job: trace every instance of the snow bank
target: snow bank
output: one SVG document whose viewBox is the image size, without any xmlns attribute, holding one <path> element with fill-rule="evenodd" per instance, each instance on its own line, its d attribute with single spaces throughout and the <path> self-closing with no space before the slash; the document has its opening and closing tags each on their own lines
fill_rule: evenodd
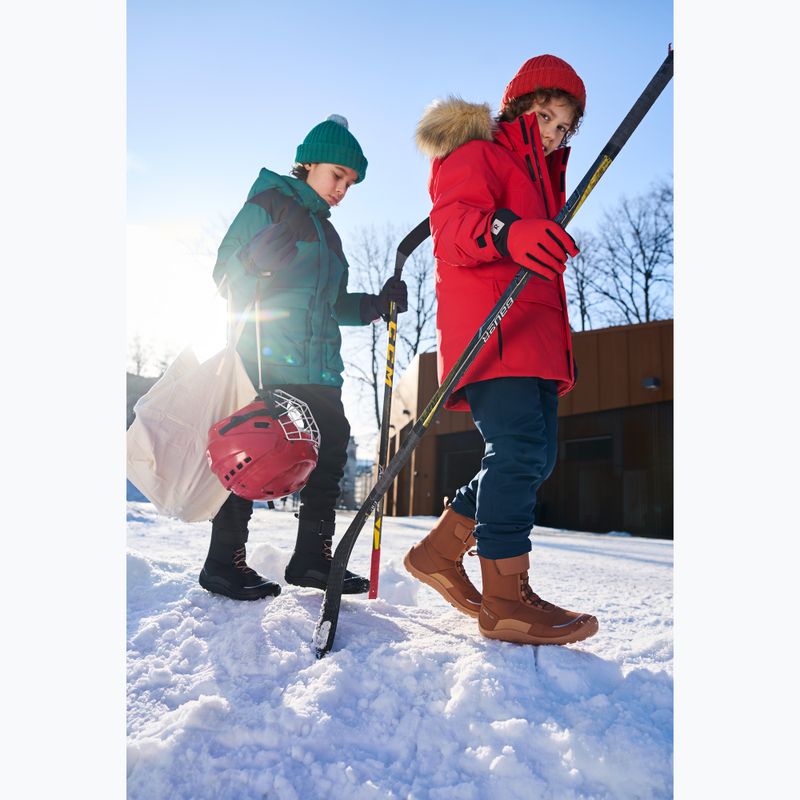
<svg viewBox="0 0 800 800">
<path fill-rule="evenodd" d="M 383 558 L 379 600 L 344 597 L 334 651 L 317 661 L 310 638 L 320 611 L 321 592 L 284 585 L 281 596 L 247 604 L 207 593 L 195 582 L 208 544 L 210 524 L 185 524 L 158 517 L 148 503 L 129 501 L 128 608 L 128 795 L 131 800 L 162 798 L 387 798 L 668 798 L 672 796 L 672 542 L 536 529 L 534 538 L 532 585 L 545 599 L 597 614 L 602 626 L 597 637 L 574 646 L 534 648 L 490 641 L 480 636 L 475 622 L 454 610 L 434 592 L 411 578 L 402 567 L 402 554 L 430 527 L 431 518 L 387 518 L 384 523 Z M 292 549 L 295 520 L 289 512 L 255 510 L 247 559 L 261 573 L 280 580 Z M 350 566 L 368 572 L 370 537 L 362 533 Z M 468 570 L 478 581 L 477 559 L 468 559 Z M 340 514 L 341 530 L 353 514 Z"/>
</svg>

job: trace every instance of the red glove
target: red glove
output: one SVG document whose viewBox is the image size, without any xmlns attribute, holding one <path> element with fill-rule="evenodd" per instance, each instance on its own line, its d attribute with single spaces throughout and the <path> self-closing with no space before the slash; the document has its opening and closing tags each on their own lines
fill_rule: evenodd
<svg viewBox="0 0 800 800">
<path fill-rule="evenodd" d="M 509 225 L 506 242 L 508 254 L 515 262 L 536 272 L 551 281 L 564 272 L 568 257 L 577 255 L 580 251 L 573 239 L 561 226 L 549 219 L 517 219 Z"/>
</svg>

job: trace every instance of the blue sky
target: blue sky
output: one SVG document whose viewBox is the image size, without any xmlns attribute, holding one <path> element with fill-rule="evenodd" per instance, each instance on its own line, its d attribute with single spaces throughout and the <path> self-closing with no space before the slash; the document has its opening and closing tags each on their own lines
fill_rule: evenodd
<svg viewBox="0 0 800 800">
<path fill-rule="evenodd" d="M 218 244 L 262 165 L 284 174 L 290 170 L 296 148 L 309 129 L 333 112 L 346 116 L 369 161 L 367 176 L 333 212 L 332 220 L 343 239 L 346 254 L 360 227 L 392 225 L 405 232 L 429 213 L 428 161 L 414 146 L 415 125 L 429 102 L 452 93 L 474 102 L 487 102 L 495 112 L 506 85 L 527 59 L 542 52 L 556 54 L 572 64 L 587 86 L 587 113 L 573 144 L 567 190 L 574 189 L 666 55 L 673 38 L 671 2 L 574 2 L 557 9 L 546 3 L 521 3 L 505 14 L 480 2 L 444 3 L 305 2 L 301 7 L 279 2 L 129 2 L 127 18 L 127 324 L 129 341 L 137 335 L 152 356 L 147 374 L 155 374 L 159 358 L 168 360 L 190 343 L 202 358 L 224 345 L 224 302 L 216 298 L 210 274 Z M 622 194 L 636 195 L 673 170 L 673 87 L 669 85 L 572 223 L 572 233 L 593 227 Z M 344 400 L 362 456 L 371 451 L 373 431 L 370 414 L 360 412 L 358 383 L 345 379 Z"/>
<path fill-rule="evenodd" d="M 427 161 L 413 146 L 414 127 L 428 102 L 451 93 L 496 107 L 506 84 L 526 58 L 548 51 L 568 60 L 587 84 L 587 115 L 573 148 L 568 189 L 575 186 L 664 57 L 673 36 L 671 2 L 624 2 L 518 3 L 506 12 L 482 2 L 304 2 L 302 6 L 281 2 L 154 2 L 142 0 L 127 5 L 127 75 L 128 219 L 131 224 L 152 225 L 234 216 L 261 165 L 284 173 L 290 168 L 296 146 L 312 126 L 334 112 L 346 115 L 369 160 L 368 176 L 334 213 L 333 221 L 345 240 L 359 226 L 389 222 L 411 226 L 428 213 Z M 637 193 L 672 170 L 672 89 L 670 85 L 575 221 L 575 227 L 590 227 L 621 193 Z"/>
<path fill-rule="evenodd" d="M 129 2 L 127 20 L 127 339 L 138 336 L 152 357 L 146 374 L 156 374 L 158 364 L 191 343 L 202 359 L 224 346 L 224 302 L 215 296 L 211 273 L 217 246 L 262 166 L 287 174 L 297 147 L 309 129 L 333 112 L 346 116 L 370 163 L 365 181 L 353 188 L 331 217 L 347 249 L 360 227 L 392 225 L 406 232 L 429 213 L 428 161 L 414 146 L 415 125 L 430 101 L 453 94 L 497 109 L 505 87 L 528 57 L 549 52 L 571 62 L 587 87 L 587 113 L 573 144 L 567 189 L 573 190 L 667 54 L 673 35 L 671 2 L 575 2 L 557 9 L 546 3 L 520 3 L 505 15 L 481 2 L 443 3 L 306 2 L 301 7 L 279 2 L 151 2 Z M 673 87 L 669 85 L 572 223 L 571 230 L 590 229 L 622 194 L 634 195 L 673 171 Z M 346 377 L 343 397 L 362 456 L 371 454 L 374 424 L 361 405 L 358 383 Z"/>
</svg>

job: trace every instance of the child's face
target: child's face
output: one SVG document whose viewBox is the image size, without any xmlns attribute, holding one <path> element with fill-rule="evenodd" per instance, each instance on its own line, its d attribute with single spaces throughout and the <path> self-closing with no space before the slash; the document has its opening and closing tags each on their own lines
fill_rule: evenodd
<svg viewBox="0 0 800 800">
<path fill-rule="evenodd" d="M 574 120 L 574 114 L 570 107 L 565 101 L 553 98 L 544 103 L 534 102 L 525 115 L 536 114 L 545 157 L 560 147 Z"/>
<path fill-rule="evenodd" d="M 307 184 L 323 199 L 331 206 L 337 206 L 344 197 L 347 191 L 358 179 L 358 174 L 351 168 L 335 164 L 325 163 L 313 163 L 304 165 L 308 171 Z"/>
</svg>

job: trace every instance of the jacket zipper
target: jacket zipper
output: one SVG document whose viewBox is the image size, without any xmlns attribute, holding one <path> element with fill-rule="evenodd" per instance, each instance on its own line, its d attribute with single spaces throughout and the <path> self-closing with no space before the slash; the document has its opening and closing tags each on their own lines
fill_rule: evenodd
<svg viewBox="0 0 800 800">
<path fill-rule="evenodd" d="M 542 188 L 542 195 L 544 202 L 548 219 L 552 218 L 553 213 L 548 204 L 548 195 L 542 176 L 542 171 L 537 152 L 535 148 L 535 138 L 531 136 L 530 146 L 538 175 L 539 181 Z"/>
<path fill-rule="evenodd" d="M 520 130 L 522 135 L 524 144 L 532 149 L 532 144 L 529 138 L 522 116 L 519 116 L 519 122 Z M 526 152 L 525 157 L 525 162 L 528 169 L 529 175 L 533 183 L 536 184 L 536 174 L 533 167 L 530 154 Z"/>
</svg>

